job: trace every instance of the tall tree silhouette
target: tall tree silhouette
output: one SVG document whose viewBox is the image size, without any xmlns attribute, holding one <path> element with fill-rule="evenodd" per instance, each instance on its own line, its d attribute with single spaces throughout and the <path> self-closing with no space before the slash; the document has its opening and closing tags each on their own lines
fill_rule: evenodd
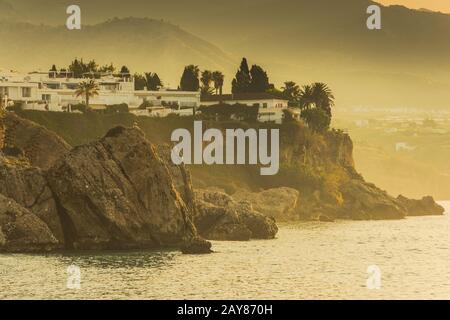
<svg viewBox="0 0 450 320">
<path fill-rule="evenodd" d="M 266 92 L 270 87 L 269 79 L 266 72 L 261 67 L 257 65 L 253 65 L 250 71 L 251 81 L 250 88 L 249 92 Z"/>
<path fill-rule="evenodd" d="M 251 84 L 251 77 L 250 72 L 246 58 L 243 58 L 238 71 L 237 72 L 235 77 L 232 82 L 232 93 L 244 93 L 249 92 Z"/>
<path fill-rule="evenodd" d="M 202 95 L 208 95 L 212 94 L 214 89 L 211 87 L 211 83 L 213 80 L 213 74 L 212 72 L 208 70 L 204 70 L 201 75 L 200 81 L 202 82 L 201 91 Z"/>
<path fill-rule="evenodd" d="M 190 66 L 186 66 L 182 75 L 180 82 L 180 89 L 183 91 L 198 91 L 200 87 L 199 75 L 200 71 L 198 67 L 199 66 L 192 65 L 188 65 Z"/>
<path fill-rule="evenodd" d="M 215 71 L 214 73 L 213 71 L 212 78 L 214 83 L 215 93 L 218 94 L 222 95 L 224 81 L 224 77 L 223 73 L 219 71 Z"/>
</svg>

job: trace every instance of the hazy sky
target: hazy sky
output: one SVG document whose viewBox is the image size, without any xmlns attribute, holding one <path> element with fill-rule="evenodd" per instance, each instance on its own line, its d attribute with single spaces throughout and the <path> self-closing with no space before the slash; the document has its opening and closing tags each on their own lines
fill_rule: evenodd
<svg viewBox="0 0 450 320">
<path fill-rule="evenodd" d="M 389 5 L 390 4 L 399 4 L 404 5 L 408 7 L 415 8 L 427 8 L 427 9 L 439 11 L 446 12 L 450 13 L 450 0 L 374 0 L 376 1 L 385 4 Z"/>
</svg>

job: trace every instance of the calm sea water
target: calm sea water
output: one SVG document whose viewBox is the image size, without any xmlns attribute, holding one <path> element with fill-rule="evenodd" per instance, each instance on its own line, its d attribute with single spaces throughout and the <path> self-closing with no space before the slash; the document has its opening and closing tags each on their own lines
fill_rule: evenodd
<svg viewBox="0 0 450 320">
<path fill-rule="evenodd" d="M 450 214 L 442 217 L 427 217 L 411 218 L 401 221 L 385 221 L 321 223 L 300 223 L 281 226 L 278 239 L 269 241 L 233 242 L 214 242 L 215 254 L 203 256 L 183 255 L 175 251 L 141 252 L 120 252 L 40 255 L 8 254 L 0 255 L 0 299 L 135 299 L 352 299 L 450 299 Z M 381 270 L 381 288 L 371 290 L 366 287 L 367 267 L 376 264 Z M 67 268 L 71 265 L 79 266 L 81 274 L 80 289 L 67 289 Z M 450 213 L 450 202 L 445 202 L 446 210 Z"/>
</svg>

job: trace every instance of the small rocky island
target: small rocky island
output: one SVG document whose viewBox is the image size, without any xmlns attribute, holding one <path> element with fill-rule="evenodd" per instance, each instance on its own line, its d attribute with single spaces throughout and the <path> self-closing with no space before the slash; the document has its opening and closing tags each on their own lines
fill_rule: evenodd
<svg viewBox="0 0 450 320">
<path fill-rule="evenodd" d="M 114 127 L 103 138 L 73 148 L 60 137 L 47 129 L 9 112 L 3 120 L 6 130 L 4 147 L 0 154 L 0 252 L 45 252 L 59 250 L 79 250 L 140 249 L 170 247 L 180 248 L 184 253 L 211 253 L 211 243 L 206 240 L 246 241 L 252 239 L 274 239 L 278 231 L 276 221 L 310 220 L 331 221 L 335 219 L 401 219 L 408 215 L 440 215 L 444 211 L 430 196 L 420 200 L 411 200 L 404 197 L 393 198 L 375 186 L 366 182 L 354 169 L 350 157 L 341 164 L 347 175 L 339 187 L 342 203 L 333 207 L 332 201 L 325 201 L 319 190 L 304 197 L 296 188 L 283 187 L 254 191 L 240 190 L 230 195 L 216 188 L 194 189 L 190 172 L 183 166 L 174 166 L 170 160 L 170 148 L 166 145 L 153 145 L 139 128 Z"/>
</svg>

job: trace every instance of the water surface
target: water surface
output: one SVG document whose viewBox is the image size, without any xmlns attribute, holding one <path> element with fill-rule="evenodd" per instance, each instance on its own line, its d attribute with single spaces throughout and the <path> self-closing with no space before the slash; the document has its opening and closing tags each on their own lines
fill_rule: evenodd
<svg viewBox="0 0 450 320">
<path fill-rule="evenodd" d="M 216 253 L 209 255 L 192 256 L 173 251 L 120 252 L 34 255 L 24 254 L 0 254 L 0 299 L 197 299 L 439 299 L 450 299 L 450 214 L 440 217 L 420 217 L 397 221 L 343 221 L 335 223 L 301 223 L 282 225 L 277 240 L 242 242 L 212 242 Z M 381 289 L 369 290 L 366 285 L 367 267 L 376 264 L 382 271 Z M 81 289 L 67 289 L 67 268 L 71 265 L 77 265 L 81 271 Z M 450 202 L 445 202 L 446 210 L 450 213 Z"/>
</svg>

